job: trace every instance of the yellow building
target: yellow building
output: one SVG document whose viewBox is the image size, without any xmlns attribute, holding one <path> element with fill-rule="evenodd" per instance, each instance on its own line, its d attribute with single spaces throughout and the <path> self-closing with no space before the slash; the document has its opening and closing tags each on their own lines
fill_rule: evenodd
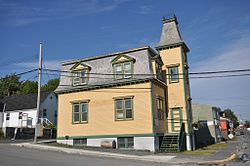
<svg viewBox="0 0 250 166">
<path fill-rule="evenodd" d="M 166 44 L 164 40 L 172 40 L 169 37 L 181 39 L 178 29 L 176 18 L 163 19 L 163 30 L 157 51 L 154 50 L 148 46 L 122 51 L 94 57 L 66 62 L 62 64 L 62 74 L 60 80 L 60 84 L 56 90 L 58 97 L 58 125 L 57 142 L 65 144 L 76 145 L 99 146 L 105 142 L 111 142 L 118 148 L 123 148 L 146 149 L 152 151 L 163 149 L 178 150 L 185 146 L 184 130 L 188 135 L 191 130 L 191 116 L 190 97 L 187 72 L 186 52 L 189 51 L 183 41 L 176 43 Z M 175 144 L 169 144 L 168 139 L 170 138 L 176 141 Z M 181 78 L 183 74 L 178 72 L 183 71 L 185 80 Z M 181 125 L 185 124 L 185 128 Z"/>
</svg>

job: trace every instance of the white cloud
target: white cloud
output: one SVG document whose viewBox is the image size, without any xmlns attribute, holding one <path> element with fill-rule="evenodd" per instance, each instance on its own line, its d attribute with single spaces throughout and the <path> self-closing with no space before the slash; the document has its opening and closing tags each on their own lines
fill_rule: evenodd
<svg viewBox="0 0 250 166">
<path fill-rule="evenodd" d="M 128 0 L 113 0 L 109 1 L 105 0 L 106 1 L 96 0 L 80 0 L 68 1 L 56 0 L 54 1 L 47 4 L 49 5 L 40 5 L 32 3 L 28 4 L 16 2 L 8 1 L 3 1 L 0 5 L 0 11 L 2 11 L 2 16 L 7 23 L 16 26 L 21 26 L 41 21 L 52 20 L 68 18 L 75 16 L 79 16 L 88 14 L 93 13 L 99 13 L 112 11 Z"/>
<path fill-rule="evenodd" d="M 191 90 L 194 103 L 203 103 L 210 104 L 224 108 L 231 108 L 241 118 L 250 119 L 250 115 L 247 110 L 250 109 L 250 93 L 249 95 L 250 76 L 244 76 L 242 77 L 219 78 L 207 79 L 191 79 Z M 207 71 L 226 70 L 239 69 L 250 68 L 250 32 L 246 31 L 243 35 L 226 47 L 222 52 L 211 58 L 198 62 L 192 67 L 192 71 Z"/>
</svg>

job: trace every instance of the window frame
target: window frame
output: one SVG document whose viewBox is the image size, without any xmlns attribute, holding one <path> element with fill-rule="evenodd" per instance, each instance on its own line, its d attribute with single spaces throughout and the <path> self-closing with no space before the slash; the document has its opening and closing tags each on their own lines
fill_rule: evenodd
<svg viewBox="0 0 250 166">
<path fill-rule="evenodd" d="M 80 101 L 78 102 L 72 102 L 72 124 L 81 124 L 88 123 L 89 119 L 89 101 Z M 82 108 L 85 103 L 86 105 L 86 120 L 81 120 L 83 119 L 82 114 L 83 116 L 83 112 Z M 79 112 L 77 113 L 75 112 L 74 108 L 77 104 L 78 106 Z M 79 121 L 75 121 L 75 114 L 78 114 L 79 116 Z"/>
<path fill-rule="evenodd" d="M 84 69 L 80 70 L 74 70 L 70 71 L 72 72 L 72 85 L 75 86 L 84 85 L 88 84 L 89 78 L 89 69 Z M 84 72 L 86 76 L 82 76 L 82 75 Z M 77 83 L 76 80 L 76 79 L 78 79 Z M 85 80 L 84 82 L 82 81 Z"/>
<path fill-rule="evenodd" d="M 113 64 L 114 79 L 116 80 L 125 79 L 132 78 L 133 76 L 133 70 L 134 72 L 133 67 L 133 61 L 124 61 L 126 62 L 122 62 Z M 115 66 L 121 66 L 121 74 L 117 74 L 116 69 L 117 67 Z M 125 70 L 125 64 L 130 64 L 130 70 Z M 126 71 L 130 71 L 130 73 L 126 73 Z"/>
<path fill-rule="evenodd" d="M 10 120 L 10 113 L 6 113 L 6 117 L 5 120 L 8 121 Z"/>
<path fill-rule="evenodd" d="M 129 96 L 129 97 L 118 98 L 114 98 L 114 105 L 115 117 L 115 121 L 123 121 L 134 120 L 134 110 L 133 106 L 134 108 L 133 98 L 134 98 L 133 96 Z M 117 101 L 122 101 L 122 107 L 121 109 L 117 109 L 116 104 Z M 117 110 L 120 111 L 124 112 L 123 113 L 123 118 L 117 118 Z M 126 101 L 129 100 L 131 101 L 131 106 L 130 108 L 126 108 Z M 131 116 L 132 116 L 131 118 L 127 118 L 127 114 L 128 110 L 131 110 Z"/>
<path fill-rule="evenodd" d="M 134 144 L 135 146 L 134 141 L 134 137 L 118 137 L 117 140 L 118 149 L 134 149 Z M 121 144 L 122 145 L 124 144 L 124 148 L 123 146 L 121 148 Z M 132 146 L 128 146 L 131 145 L 132 144 Z"/>
<path fill-rule="evenodd" d="M 18 114 L 18 118 L 19 120 L 22 119 L 23 115 L 23 112 L 19 112 Z"/>
<path fill-rule="evenodd" d="M 156 78 L 161 80 L 162 78 L 162 65 L 161 65 L 157 62 L 155 62 L 155 66 Z"/>
<path fill-rule="evenodd" d="M 168 67 L 168 75 L 170 85 L 172 83 L 178 83 L 179 81 L 179 65 L 172 65 Z M 176 75 L 177 79 L 176 77 L 176 80 L 173 80 L 171 72 L 171 69 L 172 69 L 176 68 L 177 74 L 173 74 Z"/>
<path fill-rule="evenodd" d="M 161 97 L 157 97 L 156 100 L 156 104 L 157 114 L 158 120 L 164 120 L 165 119 L 164 112 L 165 108 L 164 99 Z"/>
</svg>

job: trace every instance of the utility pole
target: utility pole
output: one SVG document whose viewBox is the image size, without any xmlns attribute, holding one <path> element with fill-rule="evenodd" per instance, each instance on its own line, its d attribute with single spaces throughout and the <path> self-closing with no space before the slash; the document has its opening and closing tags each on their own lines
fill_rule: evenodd
<svg viewBox="0 0 250 166">
<path fill-rule="evenodd" d="M 37 143 L 37 139 L 39 131 L 37 130 L 40 130 L 39 119 L 40 103 L 41 86 L 42 72 L 42 42 L 40 42 L 40 46 L 39 61 L 38 76 L 38 88 L 37 101 L 37 105 L 36 120 L 35 132 L 34 139 L 34 143 Z"/>
</svg>

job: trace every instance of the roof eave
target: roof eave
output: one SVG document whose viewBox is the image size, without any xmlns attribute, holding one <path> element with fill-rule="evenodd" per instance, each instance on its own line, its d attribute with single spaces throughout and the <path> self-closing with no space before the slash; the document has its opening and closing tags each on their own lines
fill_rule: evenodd
<svg viewBox="0 0 250 166">
<path fill-rule="evenodd" d="M 165 49 L 172 48 L 170 47 L 182 46 L 186 52 L 189 52 L 190 51 L 186 44 L 184 43 L 186 42 L 178 42 L 180 43 L 175 43 L 166 45 L 158 46 L 157 45 L 156 50 Z"/>
</svg>

